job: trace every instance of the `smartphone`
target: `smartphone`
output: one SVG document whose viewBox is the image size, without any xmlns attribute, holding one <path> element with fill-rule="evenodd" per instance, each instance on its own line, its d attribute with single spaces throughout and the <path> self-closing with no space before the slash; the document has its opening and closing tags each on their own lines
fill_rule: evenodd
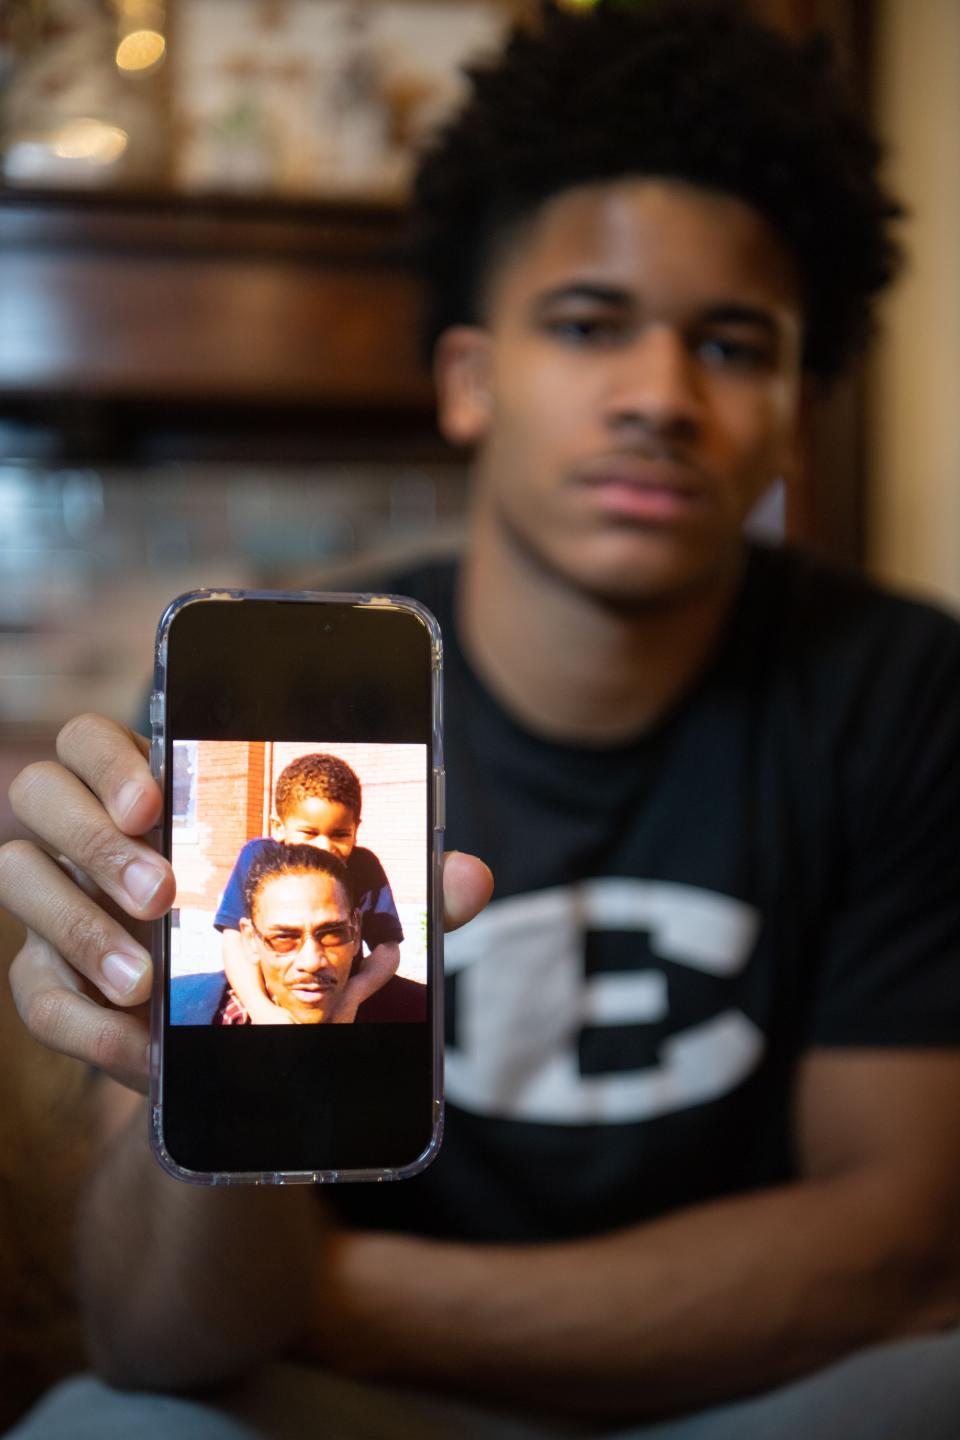
<svg viewBox="0 0 960 1440">
<path fill-rule="evenodd" d="M 176 905 L 158 927 L 151 1032 L 151 1141 L 156 1158 L 176 1178 L 203 1183 L 276 1183 L 400 1179 L 421 1171 L 438 1152 L 442 1128 L 442 903 L 440 870 L 444 819 L 441 713 L 442 646 L 438 622 L 420 603 L 393 595 L 213 590 L 190 592 L 171 602 L 158 625 L 151 709 L 151 765 L 164 793 L 163 848 L 177 879 Z"/>
</svg>

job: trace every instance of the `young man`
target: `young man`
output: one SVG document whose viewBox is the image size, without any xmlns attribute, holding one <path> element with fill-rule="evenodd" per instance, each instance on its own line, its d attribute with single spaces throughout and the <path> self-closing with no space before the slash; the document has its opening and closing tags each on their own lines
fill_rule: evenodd
<svg viewBox="0 0 960 1440">
<path fill-rule="evenodd" d="M 474 98 L 423 165 L 416 195 L 422 259 L 432 285 L 440 420 L 449 436 L 476 445 L 476 491 L 463 565 L 393 578 L 436 610 L 446 634 L 448 841 L 491 860 L 498 898 L 449 949 L 448 1128 L 439 1161 L 404 1186 L 346 1189 L 332 1197 L 340 1224 L 321 1235 L 303 1194 L 193 1194 L 151 1166 L 138 1113 L 96 1174 L 81 1227 L 84 1288 L 94 1357 L 124 1385 L 182 1389 L 242 1377 L 253 1362 L 295 1345 L 324 1371 L 278 1371 L 236 1401 L 258 1433 L 279 1434 L 299 1405 L 321 1434 L 545 1436 L 569 1433 L 663 1440 L 954 1436 L 960 1410 L 960 999 L 954 973 L 960 941 L 960 631 L 950 619 L 796 555 L 748 548 L 742 524 L 766 485 L 791 470 L 803 394 L 836 371 L 865 332 L 871 298 L 893 271 L 892 206 L 876 185 L 877 149 L 840 105 L 822 62 L 723 12 L 670 5 L 632 14 L 554 15 L 474 79 Z M 143 977 L 121 992 L 102 956 L 120 947 L 129 976 L 133 942 L 48 862 L 19 849 L 0 868 L 0 892 L 37 932 L 17 962 L 16 991 L 37 1035 L 120 1074 L 142 1074 L 142 1029 L 117 1008 L 97 1011 L 57 992 L 79 968 L 116 1007 L 145 997 Z M 84 720 L 61 735 L 62 772 L 28 773 L 13 789 L 20 816 L 139 918 L 170 904 L 170 875 L 159 862 L 140 902 L 122 880 L 150 859 L 138 843 L 159 804 L 138 751 L 105 722 Z M 223 1285 L 224 1251 L 271 1257 Z M 126 1403 L 90 1383 L 82 1397 L 98 1418 Z M 78 1404 L 72 1389 L 26 1435 L 56 1434 L 56 1407 Z M 83 918 L 87 944 L 73 947 L 64 914 Z"/>
</svg>

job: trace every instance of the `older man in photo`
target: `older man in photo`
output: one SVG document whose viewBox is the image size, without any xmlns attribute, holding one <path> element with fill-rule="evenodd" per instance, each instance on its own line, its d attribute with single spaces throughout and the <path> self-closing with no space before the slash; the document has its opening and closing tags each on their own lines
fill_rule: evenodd
<svg viewBox="0 0 960 1440">
<path fill-rule="evenodd" d="M 323 1024 L 337 1021 L 344 993 L 361 949 L 360 915 L 354 904 L 347 868 L 338 856 L 306 844 L 291 845 L 267 839 L 245 878 L 244 897 L 247 914 L 239 923 L 246 958 L 260 969 L 267 995 L 293 1024 Z M 256 1022 L 220 973 L 214 976 L 186 976 L 173 981 L 171 1013 L 174 1024 L 248 1025 Z M 397 975 L 357 1010 L 357 1022 L 418 1021 L 426 1018 L 426 987 Z"/>
</svg>

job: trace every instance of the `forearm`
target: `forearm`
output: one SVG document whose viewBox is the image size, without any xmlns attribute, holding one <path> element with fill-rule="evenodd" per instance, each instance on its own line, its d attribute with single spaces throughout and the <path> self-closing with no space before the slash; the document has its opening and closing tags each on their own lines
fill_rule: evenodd
<svg viewBox="0 0 960 1440">
<path fill-rule="evenodd" d="M 345 1363 L 380 1374 L 593 1415 L 653 1415 L 691 1408 L 782 1382 L 862 1345 L 905 1331 L 933 1329 L 960 1319 L 960 1309 L 945 1283 L 936 1245 L 913 1233 L 905 1201 L 862 1179 L 801 1185 L 702 1207 L 646 1226 L 599 1239 L 533 1248 L 451 1245 L 374 1236 L 344 1242 L 341 1262 L 352 1331 L 363 1336 L 363 1347 Z"/>
<path fill-rule="evenodd" d="M 364 957 L 359 969 L 349 980 L 344 990 L 334 1019 L 338 1023 L 354 1023 L 360 1005 L 377 993 L 395 974 L 399 966 L 400 952 L 399 944 L 392 942 L 382 942 Z"/>
<path fill-rule="evenodd" d="M 400 957 L 400 946 L 394 942 L 383 942 L 375 947 L 363 960 L 358 972 L 351 978 L 348 988 L 352 996 L 359 1003 L 373 995 L 397 973 Z"/>
<path fill-rule="evenodd" d="M 315 1200 L 306 1187 L 209 1187 L 182 1183 L 165 1175 L 149 1151 L 145 1102 L 140 1102 L 132 1119 L 109 1146 L 91 1182 L 80 1217 L 79 1246 L 81 1293 L 93 1362 L 114 1384 L 183 1390 L 229 1380 L 288 1345 L 303 1329 L 309 1309 L 308 1257 L 322 1242 Z"/>
</svg>

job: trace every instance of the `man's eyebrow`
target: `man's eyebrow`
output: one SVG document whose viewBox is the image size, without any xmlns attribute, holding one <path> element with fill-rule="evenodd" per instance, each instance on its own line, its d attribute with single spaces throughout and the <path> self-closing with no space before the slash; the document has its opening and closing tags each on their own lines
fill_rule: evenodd
<svg viewBox="0 0 960 1440">
<path fill-rule="evenodd" d="M 629 291 L 623 288 L 599 283 L 576 281 L 548 289 L 536 297 L 533 307 L 538 311 L 569 300 L 584 300 L 613 306 L 626 307 L 632 303 L 632 297 Z"/>
<path fill-rule="evenodd" d="M 709 306 L 702 312 L 701 319 L 705 323 L 724 325 L 739 325 L 764 330 L 772 338 L 780 338 L 781 328 L 773 312 L 763 307 L 736 302 L 721 302 Z"/>
<path fill-rule="evenodd" d="M 552 305 L 580 300 L 623 309 L 633 306 L 636 302 L 632 293 L 625 288 L 596 282 L 576 281 L 546 290 L 535 298 L 534 312 L 548 310 Z M 700 323 L 739 325 L 763 330 L 772 338 L 779 338 L 781 330 L 774 313 L 765 307 L 737 301 L 719 301 L 703 307 L 699 316 Z"/>
</svg>

